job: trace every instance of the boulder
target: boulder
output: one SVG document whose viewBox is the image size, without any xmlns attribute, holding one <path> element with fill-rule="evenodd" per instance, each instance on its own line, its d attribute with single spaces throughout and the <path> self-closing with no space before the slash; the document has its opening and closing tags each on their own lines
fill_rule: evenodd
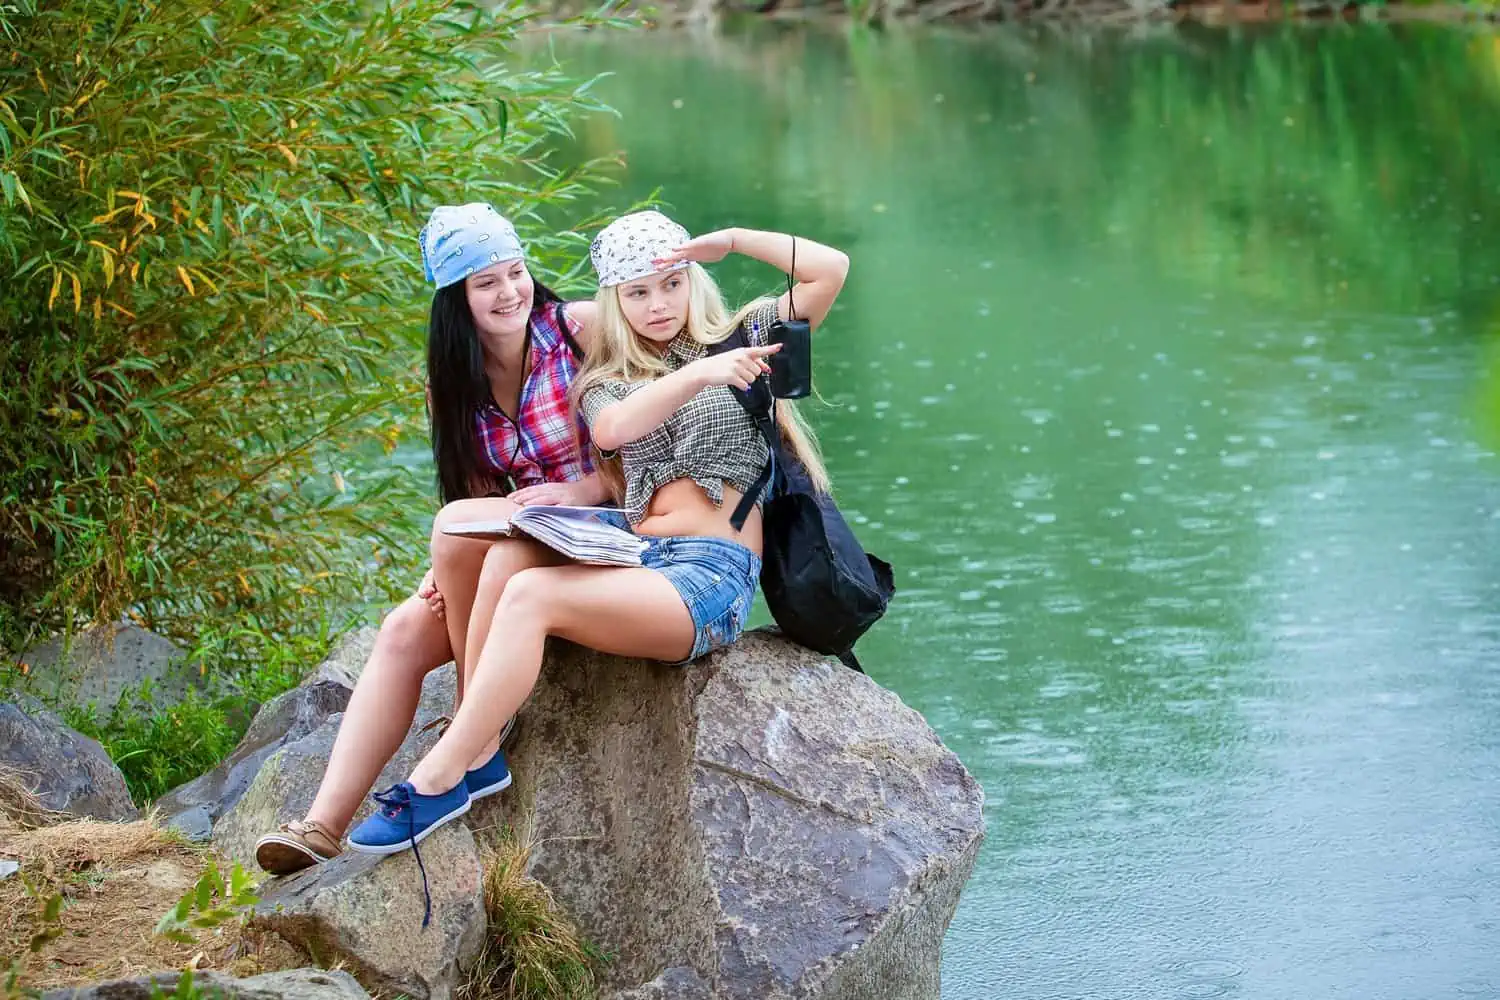
<svg viewBox="0 0 1500 1000">
<path fill-rule="evenodd" d="M 315 729 L 300 738 L 284 742 L 265 757 L 238 801 L 219 818 L 213 829 L 213 844 L 228 858 L 239 861 L 249 870 L 255 870 L 254 843 L 264 834 L 275 831 L 281 823 L 304 817 L 315 797 L 327 765 L 343 714 L 328 715 Z M 451 711 L 456 687 L 454 670 L 438 669 L 425 678 L 414 727 L 376 782 L 376 790 L 405 779 L 417 760 L 439 739 L 437 730 L 422 732 L 422 727 Z M 374 808 L 368 798 L 355 819 L 356 824 Z"/>
<path fill-rule="evenodd" d="M 230 756 L 215 769 L 172 790 L 155 803 L 165 823 L 194 840 L 207 840 L 216 821 L 239 801 L 267 758 L 283 745 L 304 738 L 346 707 L 351 693 L 350 688 L 331 680 L 320 680 L 283 693 L 262 706 L 255 716 L 244 737 Z"/>
<path fill-rule="evenodd" d="M 942 939 L 983 840 L 982 790 L 920 716 L 871 679 L 760 630 L 684 669 L 605 655 L 550 641 L 540 682 L 524 710 L 524 731 L 510 751 L 516 784 L 476 805 L 465 820 L 425 841 L 422 850 L 434 896 L 433 926 L 423 932 L 420 875 L 409 853 L 381 862 L 350 855 L 267 887 L 255 920 L 311 950 L 318 961 L 344 960 L 370 988 L 424 998 L 444 998 L 484 931 L 476 856 L 465 826 L 486 838 L 509 826 L 531 843 L 528 873 L 547 886 L 594 946 L 613 957 L 601 970 L 611 1000 L 773 1000 L 777 998 L 937 1000 Z M 286 820 L 304 815 L 319 785 L 341 717 L 335 714 L 305 736 L 272 751 L 240 800 L 215 825 L 214 841 L 226 855 L 253 866 L 253 841 Z M 403 779 L 438 735 L 418 728 L 450 710 L 455 686 L 451 669 L 429 675 L 413 731 L 379 779 L 378 787 Z"/>
<path fill-rule="evenodd" d="M 373 650 L 378 630 L 375 626 L 363 626 L 345 635 L 308 679 L 306 683 L 334 682 L 352 690 Z"/>
<path fill-rule="evenodd" d="M 197 681 L 196 676 L 184 666 L 187 653 L 171 641 L 126 621 L 92 628 L 70 637 L 59 637 L 28 650 L 20 658 L 29 666 L 25 688 L 53 704 L 94 704 L 103 714 L 113 709 L 123 693 L 136 691 L 144 681 L 151 681 L 157 703 L 177 703 Z"/>
<path fill-rule="evenodd" d="M 510 791 L 477 804 L 467 820 L 475 830 L 507 824 L 531 830 L 530 874 L 549 887 L 595 945 L 616 956 L 603 973 L 620 1000 L 811 998 L 937 1000 L 942 939 L 983 840 L 982 789 L 918 714 L 868 678 L 763 630 L 685 669 L 616 658 L 552 642 L 542 679 L 526 708 L 524 734 L 511 754 L 515 783 Z"/>
<path fill-rule="evenodd" d="M 134 819 L 137 815 L 123 776 L 100 744 L 68 727 L 55 715 L 28 701 L 26 709 L 14 703 L 0 704 L 0 769 L 13 773 L 36 794 L 43 808 L 69 816 L 111 820 Z"/>
<path fill-rule="evenodd" d="M 425 909 L 421 870 L 411 851 L 388 857 L 346 852 L 330 862 L 267 884 L 251 919 L 251 926 L 271 930 L 323 962 L 338 962 L 355 973 L 362 983 L 384 995 L 403 995 L 419 1000 L 447 1000 L 464 969 L 471 967 L 483 945 L 486 920 L 480 860 L 473 836 L 461 823 L 442 827 L 418 847 L 432 897 L 429 926 L 422 927 Z"/>
<path fill-rule="evenodd" d="M 193 984 L 201 996 L 217 996 L 227 1000 L 369 1000 L 369 996 L 348 972 L 306 968 L 237 979 L 214 971 L 198 971 L 193 974 Z M 42 1000 L 153 1000 L 174 995 L 181 973 L 175 971 L 159 973 L 151 976 L 111 981 L 87 986 L 54 989 L 42 993 Z"/>
</svg>

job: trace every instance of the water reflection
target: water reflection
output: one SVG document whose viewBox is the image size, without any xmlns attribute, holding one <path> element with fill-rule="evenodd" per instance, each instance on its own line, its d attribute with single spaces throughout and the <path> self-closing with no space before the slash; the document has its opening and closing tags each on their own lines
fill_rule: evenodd
<svg viewBox="0 0 1500 1000">
<path fill-rule="evenodd" d="M 1284 997 L 1396 998 L 1500 994 L 1500 964 L 1490 953 L 1500 915 L 1500 809 L 1497 805 L 1500 491 L 1496 485 L 1500 250 L 1494 245 L 1496 129 L 1478 127 L 1500 108 L 1500 46 L 1486 33 L 1370 26 L 1235 34 L 856 33 L 771 29 L 748 35 L 576 38 L 555 50 L 578 72 L 614 70 L 599 92 L 624 115 L 587 122 L 578 141 L 588 152 L 627 151 L 624 200 L 658 188 L 690 229 L 736 222 L 812 232 L 852 251 L 852 282 L 819 340 L 820 428 L 843 503 L 871 547 L 898 566 L 901 599 L 860 651 L 872 673 L 921 710 L 987 787 L 990 839 L 948 939 L 945 997 Z M 749 295 L 776 279 L 742 261 L 720 269 L 730 289 Z"/>
</svg>

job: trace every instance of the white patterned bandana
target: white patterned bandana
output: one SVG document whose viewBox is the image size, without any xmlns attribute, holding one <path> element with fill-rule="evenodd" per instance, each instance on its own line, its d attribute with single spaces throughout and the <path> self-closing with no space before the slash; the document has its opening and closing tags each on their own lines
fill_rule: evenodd
<svg viewBox="0 0 1500 1000">
<path fill-rule="evenodd" d="M 471 274 L 496 264 L 524 257 L 524 250 L 514 227 L 489 204 L 471 203 L 460 206 L 441 206 L 433 210 L 428 221 L 419 234 L 425 277 L 440 289 L 461 281 Z"/>
<path fill-rule="evenodd" d="M 600 287 L 616 286 L 655 274 L 685 268 L 687 261 L 660 268 L 654 262 L 690 240 L 687 230 L 658 211 L 648 210 L 623 216 L 606 226 L 591 243 L 590 254 Z"/>
</svg>

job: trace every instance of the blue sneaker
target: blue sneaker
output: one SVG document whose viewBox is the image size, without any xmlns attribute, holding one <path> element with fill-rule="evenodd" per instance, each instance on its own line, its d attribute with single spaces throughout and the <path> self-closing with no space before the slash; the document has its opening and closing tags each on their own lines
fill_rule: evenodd
<svg viewBox="0 0 1500 1000">
<path fill-rule="evenodd" d="M 475 800 L 500 791 L 510 786 L 512 779 L 502 750 L 498 750 L 489 760 L 478 768 L 466 772 L 464 783 L 467 787 L 470 799 Z"/>
<path fill-rule="evenodd" d="M 446 792 L 435 795 L 421 795 L 409 782 L 403 782 L 372 796 L 383 808 L 362 822 L 348 838 L 349 849 L 354 852 L 379 855 L 390 855 L 411 848 L 421 874 L 424 893 L 424 914 L 422 925 L 424 929 L 429 926 L 431 913 L 430 888 L 417 844 L 441 826 L 469 811 L 471 802 L 465 781 Z"/>
<path fill-rule="evenodd" d="M 348 848 L 354 852 L 381 855 L 395 854 L 414 847 L 439 827 L 469 811 L 471 802 L 466 783 L 461 782 L 449 791 L 435 795 L 421 795 L 406 781 L 372 796 L 383 808 L 363 821 L 348 837 Z"/>
</svg>

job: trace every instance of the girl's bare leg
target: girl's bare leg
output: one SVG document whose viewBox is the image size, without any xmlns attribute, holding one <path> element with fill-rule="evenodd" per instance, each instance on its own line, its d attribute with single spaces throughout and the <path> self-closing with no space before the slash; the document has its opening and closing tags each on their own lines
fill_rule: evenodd
<svg viewBox="0 0 1500 1000">
<path fill-rule="evenodd" d="M 492 542 L 488 540 L 465 538 L 445 534 L 442 529 L 454 524 L 472 521 L 507 519 L 518 507 L 512 501 L 502 498 L 479 498 L 458 501 L 445 505 L 435 518 L 430 543 L 434 582 L 444 601 L 447 632 L 454 660 L 459 668 L 458 694 L 461 702 L 465 686 L 464 666 L 468 659 L 466 645 L 470 618 L 483 562 Z"/>
<path fill-rule="evenodd" d="M 488 638 L 504 625 L 496 621 L 495 612 L 506 586 L 516 574 L 531 568 L 564 564 L 566 560 L 549 548 L 531 539 L 509 538 L 493 542 L 486 554 L 472 602 L 466 648 L 477 651 L 483 648 Z M 470 763 L 470 769 L 477 768 L 489 760 L 498 748 L 498 729 L 497 737 L 487 743 Z M 480 657 L 475 655 L 467 658 L 461 672 L 467 687 Z M 503 642 L 503 632 L 497 635 L 496 642 Z M 502 722 L 514 713 L 501 716 Z"/>
<path fill-rule="evenodd" d="M 414 769 L 409 780 L 420 794 L 439 794 L 456 786 L 480 751 L 496 739 L 501 725 L 529 695 L 539 674 L 545 637 L 553 635 L 614 655 L 674 661 L 687 657 L 694 643 L 694 625 L 685 603 L 666 576 L 651 569 L 569 565 L 525 569 L 511 577 L 499 600 L 492 627 L 477 658 L 466 696 L 448 731 Z"/>
<path fill-rule="evenodd" d="M 373 649 L 346 708 L 325 773 L 306 819 L 316 821 L 336 837 L 342 834 L 381 771 L 398 748 L 412 726 L 425 674 L 449 661 L 449 638 L 444 624 L 422 599 L 412 596 L 389 613 L 382 622 Z"/>
</svg>

